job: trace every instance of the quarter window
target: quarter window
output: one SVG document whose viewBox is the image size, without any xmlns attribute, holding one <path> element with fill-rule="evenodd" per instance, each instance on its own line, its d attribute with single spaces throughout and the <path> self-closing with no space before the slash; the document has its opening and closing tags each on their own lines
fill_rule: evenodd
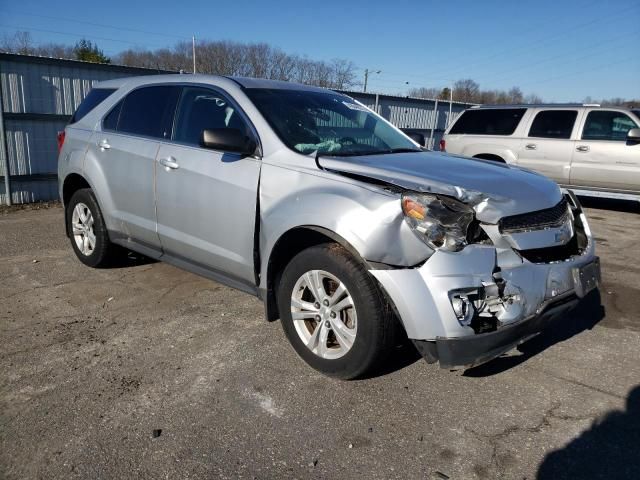
<svg viewBox="0 0 640 480">
<path fill-rule="evenodd" d="M 569 139 L 571 135 L 577 115 L 577 111 L 569 110 L 550 110 L 539 112 L 535 117 L 529 132 L 529 137 L 560 139 Z"/>
<path fill-rule="evenodd" d="M 74 113 L 70 120 L 70 125 L 80 120 L 113 93 L 116 89 L 106 89 L 96 88 L 91 90 L 85 98 L 80 104 Z"/>
<path fill-rule="evenodd" d="M 226 97 L 211 89 L 195 87 L 196 88 L 185 88 L 179 103 L 177 119 L 175 123 L 173 139 L 176 141 L 193 145 L 200 145 L 203 131 L 207 129 L 219 129 L 230 128 L 237 129 L 246 135 L 248 133 L 246 124 L 237 109 Z"/>
<path fill-rule="evenodd" d="M 633 128 L 638 128 L 635 122 L 627 115 L 621 112 L 600 110 L 596 110 L 588 113 L 582 136 L 582 140 L 597 140 L 620 141 L 625 141 L 629 130 Z"/>
<path fill-rule="evenodd" d="M 160 138 L 169 138 L 171 122 L 180 88 L 172 86 L 153 86 L 138 89 L 131 92 L 105 119 L 103 125 L 106 128 L 116 125 L 115 130 L 125 133 Z"/>
</svg>

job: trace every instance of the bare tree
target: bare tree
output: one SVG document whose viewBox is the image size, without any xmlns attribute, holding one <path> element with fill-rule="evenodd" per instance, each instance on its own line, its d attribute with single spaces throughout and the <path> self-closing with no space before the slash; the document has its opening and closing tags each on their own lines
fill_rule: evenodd
<svg viewBox="0 0 640 480">
<path fill-rule="evenodd" d="M 411 97 L 430 99 L 434 99 L 438 97 L 441 92 L 441 89 L 436 87 L 421 87 L 419 88 L 413 88 L 408 91 L 408 95 Z"/>
<path fill-rule="evenodd" d="M 469 103 L 476 102 L 480 92 L 479 84 L 471 79 L 462 79 L 455 82 L 453 86 L 453 90 L 455 99 L 457 101 Z"/>
</svg>

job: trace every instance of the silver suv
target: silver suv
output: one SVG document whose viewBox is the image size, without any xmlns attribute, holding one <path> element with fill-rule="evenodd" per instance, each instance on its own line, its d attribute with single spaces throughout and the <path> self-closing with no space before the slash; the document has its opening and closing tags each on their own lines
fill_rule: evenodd
<svg viewBox="0 0 640 480">
<path fill-rule="evenodd" d="M 471 366 L 492 359 L 535 334 L 574 305 L 598 284 L 599 267 L 589 226 L 577 199 L 543 176 L 506 165 L 423 151 L 398 129 L 350 97 L 320 88 L 265 80 L 192 75 L 170 75 L 106 81 L 96 86 L 79 108 L 60 138 L 59 185 L 66 212 L 66 229 L 77 257 L 88 266 L 101 267 L 118 254 L 120 246 L 170 263 L 257 296 L 264 302 L 267 320 L 281 319 L 284 332 L 299 355 L 310 365 L 328 375 L 354 379 L 379 364 L 406 333 L 429 363 L 438 361 L 442 367 Z"/>
<path fill-rule="evenodd" d="M 509 163 L 531 169 L 552 178 L 562 186 L 572 188 L 577 195 L 600 196 L 640 201 L 640 110 L 584 104 L 576 105 L 536 105 L 484 106 L 468 109 L 447 129 L 440 148 L 451 153 Z"/>
</svg>

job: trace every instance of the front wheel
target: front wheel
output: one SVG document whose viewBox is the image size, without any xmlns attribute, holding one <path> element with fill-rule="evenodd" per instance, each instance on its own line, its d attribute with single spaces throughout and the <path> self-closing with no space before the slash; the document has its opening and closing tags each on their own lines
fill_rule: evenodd
<svg viewBox="0 0 640 480">
<path fill-rule="evenodd" d="M 354 259 L 345 249 L 335 244 L 324 244 L 306 249 L 294 257 L 283 271 L 278 290 L 278 304 L 284 332 L 297 353 L 312 367 L 325 374 L 344 379 L 356 378 L 371 370 L 380 363 L 395 344 L 396 334 L 396 321 L 374 280 L 361 263 Z"/>
</svg>

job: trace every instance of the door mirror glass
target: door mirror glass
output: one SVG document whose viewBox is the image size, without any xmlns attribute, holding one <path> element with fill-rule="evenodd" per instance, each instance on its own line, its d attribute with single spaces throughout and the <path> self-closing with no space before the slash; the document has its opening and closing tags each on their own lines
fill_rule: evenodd
<svg viewBox="0 0 640 480">
<path fill-rule="evenodd" d="M 240 130 L 233 128 L 216 128 L 214 129 L 206 129 L 202 131 L 201 146 L 212 149 L 251 155 L 256 151 L 256 142 L 246 135 Z"/>
</svg>

